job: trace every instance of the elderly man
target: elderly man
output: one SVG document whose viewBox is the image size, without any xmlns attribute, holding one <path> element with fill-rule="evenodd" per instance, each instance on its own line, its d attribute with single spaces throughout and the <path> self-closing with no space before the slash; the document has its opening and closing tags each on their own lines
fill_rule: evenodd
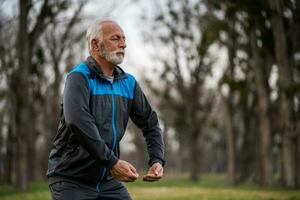
<svg viewBox="0 0 300 200">
<path fill-rule="evenodd" d="M 131 199 L 129 193 L 121 182 L 134 182 L 139 176 L 138 172 L 129 162 L 119 159 L 119 142 L 123 137 L 129 118 L 141 129 L 146 140 L 149 157 L 149 166 L 148 173 L 143 177 L 143 181 L 157 181 L 163 176 L 164 156 L 164 146 L 157 116 L 149 104 L 141 88 L 132 75 L 126 73 L 118 66 L 123 60 L 125 54 L 126 42 L 124 33 L 120 26 L 114 21 L 106 20 L 94 24 L 87 29 L 87 38 L 90 55 L 87 60 L 79 64 L 67 75 L 63 97 L 62 110 L 58 130 L 50 153 L 47 173 L 52 199 L 80 200 L 93 199 Z"/>
</svg>

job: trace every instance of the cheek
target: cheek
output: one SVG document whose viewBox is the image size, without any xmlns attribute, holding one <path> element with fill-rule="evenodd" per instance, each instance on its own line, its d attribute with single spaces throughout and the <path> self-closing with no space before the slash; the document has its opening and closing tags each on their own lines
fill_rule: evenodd
<svg viewBox="0 0 300 200">
<path fill-rule="evenodd" d="M 114 51 L 117 49 L 118 49 L 118 45 L 113 43 L 114 42 L 109 42 L 109 41 L 105 43 L 106 48 L 109 52 Z"/>
</svg>

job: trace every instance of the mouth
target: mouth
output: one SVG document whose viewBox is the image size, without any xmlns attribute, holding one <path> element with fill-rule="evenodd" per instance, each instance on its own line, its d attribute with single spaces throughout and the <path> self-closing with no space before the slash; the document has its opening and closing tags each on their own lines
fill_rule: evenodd
<svg viewBox="0 0 300 200">
<path fill-rule="evenodd" d="M 124 56 L 124 52 L 117 52 L 116 54 L 119 56 Z"/>
</svg>

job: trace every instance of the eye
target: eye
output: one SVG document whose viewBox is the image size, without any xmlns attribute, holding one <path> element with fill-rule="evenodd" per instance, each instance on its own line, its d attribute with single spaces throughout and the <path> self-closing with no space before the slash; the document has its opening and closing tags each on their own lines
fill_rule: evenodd
<svg viewBox="0 0 300 200">
<path fill-rule="evenodd" d="M 119 37 L 112 37 L 111 40 L 114 41 L 118 41 L 119 39 Z"/>
<path fill-rule="evenodd" d="M 116 42 L 122 42 L 120 41 L 124 42 L 126 41 L 125 38 L 126 37 L 117 36 L 112 36 L 110 39 L 111 41 Z"/>
</svg>

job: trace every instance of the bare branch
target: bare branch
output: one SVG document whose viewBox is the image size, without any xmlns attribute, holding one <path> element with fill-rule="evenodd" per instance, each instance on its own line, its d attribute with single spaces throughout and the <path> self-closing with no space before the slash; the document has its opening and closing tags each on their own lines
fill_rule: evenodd
<svg viewBox="0 0 300 200">
<path fill-rule="evenodd" d="M 34 38 L 35 39 L 38 38 L 43 31 L 46 27 L 47 25 L 46 20 L 51 14 L 51 8 L 49 6 L 49 2 L 48 0 L 44 0 L 41 10 L 37 18 L 37 21 L 34 27 L 30 33 L 29 32 L 29 37 L 30 37 L 32 42 Z"/>
</svg>

